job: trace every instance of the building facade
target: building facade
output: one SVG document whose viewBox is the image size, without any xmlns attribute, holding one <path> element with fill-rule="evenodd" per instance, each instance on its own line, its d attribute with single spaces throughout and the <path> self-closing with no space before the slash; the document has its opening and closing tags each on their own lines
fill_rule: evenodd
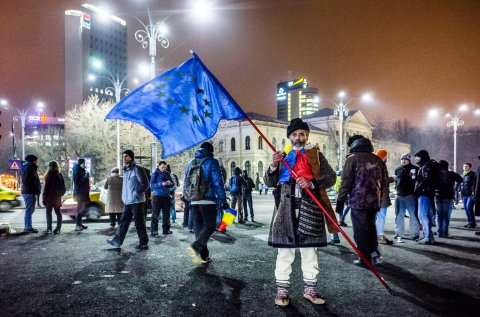
<svg viewBox="0 0 480 317">
<path fill-rule="evenodd" d="M 105 17 L 97 7 L 89 4 L 83 4 L 81 10 L 65 10 L 65 110 L 71 109 L 75 105 L 81 104 L 89 95 L 96 94 L 103 99 L 115 99 L 114 90 L 107 88 L 113 86 L 107 78 L 111 75 L 121 80 L 127 75 L 127 26 L 125 21 L 113 15 Z"/>
</svg>

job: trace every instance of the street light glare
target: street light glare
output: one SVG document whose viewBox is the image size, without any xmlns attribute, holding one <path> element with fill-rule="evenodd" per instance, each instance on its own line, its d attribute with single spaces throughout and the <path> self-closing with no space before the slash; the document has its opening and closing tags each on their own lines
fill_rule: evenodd
<svg viewBox="0 0 480 317">
<path fill-rule="evenodd" d="M 206 19 L 212 16 L 212 5 L 210 1 L 204 0 L 198 0 L 194 2 L 192 6 L 193 8 L 193 13 L 197 16 L 203 18 L 201 19 Z"/>
<path fill-rule="evenodd" d="M 468 110 L 468 106 L 467 104 L 463 104 L 459 107 L 459 111 L 463 112 Z"/>
<path fill-rule="evenodd" d="M 362 102 L 366 103 L 370 103 L 374 101 L 373 96 L 373 94 L 369 92 L 365 93 L 361 96 L 361 98 Z"/>
<path fill-rule="evenodd" d="M 37 103 L 37 108 L 42 109 L 45 105 L 45 103 L 40 101 Z"/>
<path fill-rule="evenodd" d="M 475 115 L 480 115 L 480 109 L 476 109 L 474 112 Z"/>
<path fill-rule="evenodd" d="M 91 60 L 91 61 L 93 68 L 97 69 L 101 69 L 103 68 L 103 64 L 101 60 L 95 58 Z"/>
<path fill-rule="evenodd" d="M 338 97 L 340 98 L 344 98 L 346 96 L 346 92 L 345 91 L 341 91 L 338 93 Z"/>
<path fill-rule="evenodd" d="M 8 104 L 8 101 L 5 99 L 1 99 L 0 101 L 0 105 L 5 106 L 9 105 Z"/>
<path fill-rule="evenodd" d="M 439 114 L 439 110 L 435 108 L 434 109 L 430 109 L 428 112 L 428 117 L 433 118 L 438 116 Z"/>
</svg>

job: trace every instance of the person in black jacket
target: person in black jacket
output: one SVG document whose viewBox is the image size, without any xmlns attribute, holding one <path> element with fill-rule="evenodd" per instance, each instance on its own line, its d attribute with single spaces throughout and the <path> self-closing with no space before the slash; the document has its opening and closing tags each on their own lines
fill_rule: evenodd
<svg viewBox="0 0 480 317">
<path fill-rule="evenodd" d="M 448 162 L 440 159 L 439 164 L 440 168 L 435 197 L 435 203 L 437 215 L 437 221 L 438 229 L 437 233 L 439 238 L 448 238 L 448 228 L 452 210 L 455 191 L 455 183 L 461 183 L 463 180 L 459 174 L 448 170 Z"/>
<path fill-rule="evenodd" d="M 57 221 L 56 228 L 53 232 L 55 234 L 59 234 L 61 229 L 62 223 L 62 215 L 60 211 L 60 208 L 62 204 L 61 197 L 65 194 L 66 190 L 64 179 L 62 175 L 59 170 L 58 162 L 52 160 L 49 164 L 49 169 L 45 176 L 44 189 L 42 197 L 42 204 L 46 207 L 47 229 L 43 232 L 47 234 L 52 234 L 52 210 L 53 209 L 56 215 Z"/>
<path fill-rule="evenodd" d="M 244 220 L 244 221 L 248 221 L 248 212 L 247 207 L 249 207 L 251 220 L 253 223 L 254 219 L 254 214 L 252 196 L 252 191 L 255 187 L 255 184 L 252 178 L 249 177 L 247 171 L 243 170 L 242 174 L 246 184 L 244 185 L 243 196 L 243 206 L 245 211 Z"/>
<path fill-rule="evenodd" d="M 396 183 L 395 216 L 396 214 L 395 223 L 395 237 L 399 243 L 404 236 L 405 226 L 405 217 L 406 211 L 408 211 L 409 217 L 409 227 L 410 237 L 414 240 L 419 238 L 419 223 L 416 214 L 416 199 L 414 192 L 416 180 L 416 176 L 418 172 L 418 167 L 412 164 L 411 163 L 411 156 L 407 153 L 403 153 L 400 159 L 402 165 L 395 169 L 395 173 L 394 178 Z"/>
<path fill-rule="evenodd" d="M 436 169 L 436 162 L 430 159 L 429 153 L 425 150 L 421 150 L 414 154 L 416 162 L 420 167 L 416 179 L 415 194 L 418 198 L 418 214 L 419 220 L 423 228 L 423 232 L 424 236 L 421 240 L 417 241 L 420 244 L 434 244 L 433 231 L 432 233 L 433 219 L 433 201 L 435 193 L 435 187 L 436 175 L 438 172 Z"/>
<path fill-rule="evenodd" d="M 77 162 L 72 169 L 73 187 L 73 197 L 77 204 L 76 226 L 75 231 L 81 231 L 88 228 L 88 227 L 82 224 L 82 218 L 84 215 L 86 208 L 86 204 L 90 202 L 89 191 L 90 189 L 89 174 L 86 170 L 86 163 L 84 158 L 80 158 Z"/>
<path fill-rule="evenodd" d="M 463 166 L 463 181 L 461 184 L 461 192 L 463 204 L 465 209 L 468 221 L 468 224 L 463 227 L 470 228 L 476 228 L 476 223 L 475 216 L 473 211 L 474 199 L 475 188 L 476 182 L 476 176 L 472 169 L 472 164 L 466 161 Z"/>
<path fill-rule="evenodd" d="M 21 185 L 21 193 L 24 199 L 25 205 L 24 230 L 25 233 L 38 233 L 38 230 L 32 227 L 32 216 L 35 210 L 36 196 L 40 194 L 41 190 L 41 186 L 39 178 L 37 173 L 38 163 L 38 158 L 34 155 L 27 155 L 21 169 L 22 184 Z"/>
</svg>

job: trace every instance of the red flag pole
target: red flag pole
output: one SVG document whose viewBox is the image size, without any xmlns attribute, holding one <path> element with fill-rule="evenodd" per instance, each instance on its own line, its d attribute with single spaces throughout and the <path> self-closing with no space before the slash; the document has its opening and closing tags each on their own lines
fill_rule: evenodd
<svg viewBox="0 0 480 317">
<path fill-rule="evenodd" d="M 319 207 L 326 217 L 332 222 L 342 235 L 352 247 L 362 260 L 377 278 L 388 291 L 391 295 L 395 296 L 395 292 L 389 286 L 370 261 L 368 261 L 361 251 L 358 248 L 355 244 L 347 235 L 343 230 L 329 214 L 314 195 L 309 188 L 303 188 L 308 194 L 315 202 Z M 275 152 L 277 151 L 273 145 L 269 141 L 265 136 L 253 122 L 248 115 L 245 115 L 246 120 L 250 123 L 272 150 Z M 286 159 L 282 159 L 282 162 L 295 177 L 296 179 L 298 176 L 285 160 Z"/>
</svg>

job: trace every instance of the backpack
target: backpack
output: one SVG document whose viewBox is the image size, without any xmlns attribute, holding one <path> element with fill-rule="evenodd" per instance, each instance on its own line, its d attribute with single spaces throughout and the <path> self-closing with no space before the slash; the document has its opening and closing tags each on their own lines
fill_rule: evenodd
<svg viewBox="0 0 480 317">
<path fill-rule="evenodd" d="M 230 180 L 229 187 L 229 189 L 230 193 L 235 195 L 238 194 L 239 189 L 238 184 L 238 180 L 236 176 L 232 176 Z"/>
<path fill-rule="evenodd" d="M 201 166 L 207 158 L 202 158 L 198 163 L 196 159 L 191 160 L 191 167 L 185 181 L 183 188 L 183 197 L 188 201 L 198 201 L 204 199 L 204 197 L 208 187 L 208 183 L 206 182 L 203 170 Z"/>
</svg>

